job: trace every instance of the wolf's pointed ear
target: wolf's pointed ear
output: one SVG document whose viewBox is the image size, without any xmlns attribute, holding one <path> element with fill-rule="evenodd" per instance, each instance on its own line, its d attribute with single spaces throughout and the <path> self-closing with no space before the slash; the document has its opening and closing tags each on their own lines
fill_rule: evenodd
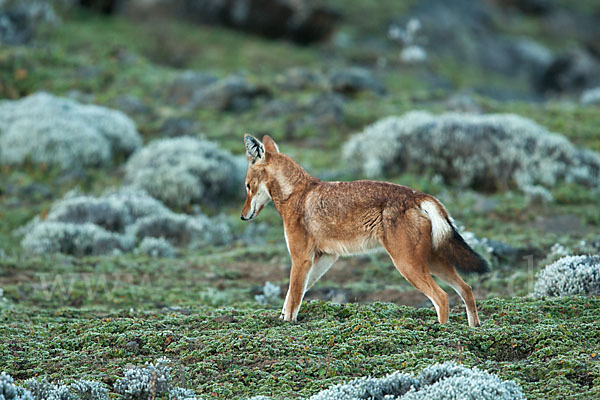
<svg viewBox="0 0 600 400">
<path fill-rule="evenodd" d="M 266 151 L 277 152 L 278 154 L 279 150 L 278 147 L 275 141 L 268 135 L 264 135 L 262 141 L 263 144 L 266 150 Z"/>
<path fill-rule="evenodd" d="M 246 155 L 249 161 L 253 163 L 264 158 L 265 148 L 263 144 L 257 139 L 249 134 L 244 134 L 244 142 L 246 150 Z"/>
</svg>

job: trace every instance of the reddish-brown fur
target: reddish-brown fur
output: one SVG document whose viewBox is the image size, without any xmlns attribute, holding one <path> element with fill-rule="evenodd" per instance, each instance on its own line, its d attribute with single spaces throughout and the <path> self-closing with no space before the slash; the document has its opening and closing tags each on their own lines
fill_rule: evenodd
<svg viewBox="0 0 600 400">
<path fill-rule="evenodd" d="M 292 262 L 289 288 L 281 317 L 287 321 L 295 321 L 305 292 L 321 277 L 340 255 L 356 254 L 383 247 L 388 253 L 399 272 L 412 284 L 429 298 L 436 308 L 439 322 L 448 322 L 448 296 L 432 278 L 431 273 L 447 282 L 458 292 L 465 302 L 470 326 L 478 326 L 479 321 L 471 288 L 457 274 L 455 267 L 469 271 L 483 272 L 486 263 L 461 239 L 442 204 L 433 197 L 402 185 L 376 181 L 325 182 L 313 177 L 287 155 L 280 153 L 274 141 L 268 136 L 264 136 L 262 144 L 247 134 L 245 140 L 249 164 L 246 180 L 248 194 L 242 210 L 242 219 L 253 219 L 271 198 L 283 221 L 286 239 Z M 433 207 L 443 227 L 443 240 L 434 246 L 432 235 L 432 216 L 422 209 L 424 202 Z"/>
</svg>

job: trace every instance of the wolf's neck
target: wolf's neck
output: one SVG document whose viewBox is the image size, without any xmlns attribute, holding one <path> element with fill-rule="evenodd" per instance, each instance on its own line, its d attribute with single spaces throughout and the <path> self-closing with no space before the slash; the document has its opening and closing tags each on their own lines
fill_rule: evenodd
<svg viewBox="0 0 600 400">
<path fill-rule="evenodd" d="M 269 188 L 271 196 L 276 207 L 279 210 L 280 205 L 285 202 L 296 193 L 301 193 L 305 191 L 307 187 L 319 179 L 313 177 L 304 170 L 300 165 L 290 158 L 281 154 L 277 154 L 278 159 L 274 166 L 270 171 L 272 182 L 271 187 Z"/>
</svg>

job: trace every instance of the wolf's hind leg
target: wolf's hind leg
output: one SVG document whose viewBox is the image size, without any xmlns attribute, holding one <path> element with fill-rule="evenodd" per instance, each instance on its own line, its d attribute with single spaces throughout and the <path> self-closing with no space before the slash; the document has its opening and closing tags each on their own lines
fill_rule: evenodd
<svg viewBox="0 0 600 400">
<path fill-rule="evenodd" d="M 471 288 L 459 275 L 453 266 L 442 260 L 432 260 L 430 263 L 430 269 L 433 274 L 450 285 L 459 295 L 465 304 L 467 313 L 469 326 L 476 327 L 480 325 L 480 323 L 477 312 L 475 300 Z"/>
<path fill-rule="evenodd" d="M 429 235 L 414 236 L 415 232 L 411 232 L 398 228 L 393 230 L 383 243 L 395 266 L 404 278 L 431 300 L 436 310 L 439 322 L 444 323 L 448 322 L 449 309 L 448 296 L 444 290 L 433 280 L 427 262 L 430 250 L 431 240 Z"/>
</svg>

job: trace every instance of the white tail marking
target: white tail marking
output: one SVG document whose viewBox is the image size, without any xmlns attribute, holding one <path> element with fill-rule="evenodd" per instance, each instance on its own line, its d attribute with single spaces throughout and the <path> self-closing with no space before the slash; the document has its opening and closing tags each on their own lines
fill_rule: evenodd
<svg viewBox="0 0 600 400">
<path fill-rule="evenodd" d="M 431 230 L 432 244 L 433 248 L 437 248 L 452 232 L 452 228 L 446 219 L 442 215 L 437 204 L 429 200 L 423 201 L 420 206 L 421 210 L 423 210 L 431 222 Z"/>
</svg>

